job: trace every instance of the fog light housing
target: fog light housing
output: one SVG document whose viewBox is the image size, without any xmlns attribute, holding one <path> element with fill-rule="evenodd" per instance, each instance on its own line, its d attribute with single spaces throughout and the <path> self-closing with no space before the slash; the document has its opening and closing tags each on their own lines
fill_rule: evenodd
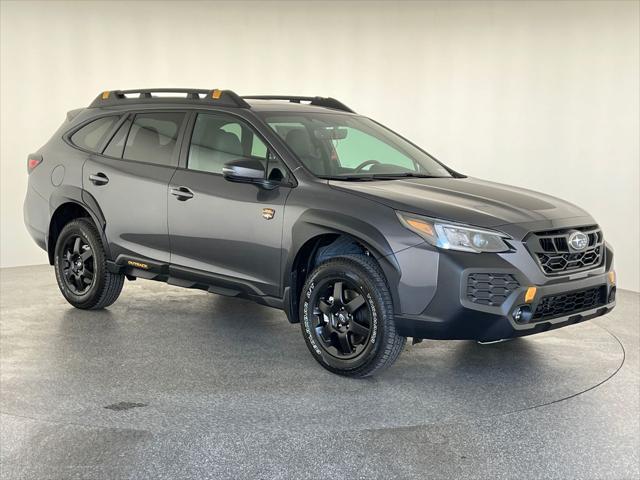
<svg viewBox="0 0 640 480">
<path fill-rule="evenodd" d="M 533 317 L 533 313 L 530 306 L 526 305 L 522 305 L 515 308 L 512 314 L 514 320 L 518 323 L 529 323 Z"/>
<path fill-rule="evenodd" d="M 615 301 L 616 295 L 616 287 L 614 286 L 610 289 L 608 297 L 608 303 L 611 303 Z"/>
</svg>

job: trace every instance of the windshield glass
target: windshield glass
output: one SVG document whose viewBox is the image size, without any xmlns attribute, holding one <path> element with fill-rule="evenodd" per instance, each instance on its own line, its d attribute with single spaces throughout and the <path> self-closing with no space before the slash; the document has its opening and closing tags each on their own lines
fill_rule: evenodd
<svg viewBox="0 0 640 480">
<path fill-rule="evenodd" d="M 452 177 L 449 171 L 434 159 L 397 135 L 367 118 L 352 115 L 315 113 L 263 113 L 262 117 L 271 128 L 281 137 L 300 160 L 314 175 L 324 178 L 352 180 L 375 178 L 430 177 Z"/>
</svg>

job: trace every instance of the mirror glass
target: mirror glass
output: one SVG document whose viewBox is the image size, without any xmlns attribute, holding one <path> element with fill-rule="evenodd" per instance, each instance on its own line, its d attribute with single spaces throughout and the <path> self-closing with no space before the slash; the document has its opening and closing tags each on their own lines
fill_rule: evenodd
<svg viewBox="0 0 640 480">
<path fill-rule="evenodd" d="M 324 140 L 341 140 L 346 138 L 348 134 L 348 130 L 346 128 L 332 127 L 322 127 L 314 129 L 314 134 L 317 139 Z"/>
</svg>

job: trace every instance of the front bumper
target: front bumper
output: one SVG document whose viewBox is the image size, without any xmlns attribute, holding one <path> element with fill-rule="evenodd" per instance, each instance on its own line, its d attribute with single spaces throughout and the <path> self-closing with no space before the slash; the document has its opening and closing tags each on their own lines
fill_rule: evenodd
<svg viewBox="0 0 640 480">
<path fill-rule="evenodd" d="M 432 262 L 437 259 L 437 282 L 428 289 L 411 289 L 411 301 L 405 301 L 403 305 L 411 307 L 416 305 L 415 293 L 419 290 L 429 294 L 425 308 L 418 313 L 396 312 L 395 321 L 398 332 L 404 336 L 417 338 L 492 341 L 534 334 L 592 319 L 610 312 L 615 307 L 615 285 L 609 275 L 613 268 L 613 253 L 607 245 L 603 264 L 599 268 L 577 274 L 551 278 L 543 276 L 538 266 L 527 252 L 517 252 L 506 254 L 477 254 L 461 252 L 437 252 L 424 247 L 423 254 L 428 255 Z M 499 305 L 478 304 L 469 294 L 469 276 L 476 274 L 510 275 L 515 281 Z M 595 292 L 597 288 L 597 301 L 585 302 L 576 301 L 565 303 L 558 313 L 543 309 L 543 298 L 548 306 L 552 297 L 572 292 Z M 517 321 L 514 315 L 516 308 L 526 306 L 532 312 L 539 312 L 537 317 Z M 536 293 L 533 301 L 526 302 L 525 295 L 530 286 L 536 286 Z M 416 248 L 404 252 L 406 262 L 411 256 L 415 265 Z M 400 284 L 399 289 L 404 289 L 409 282 L 406 278 Z M 407 296 L 406 291 L 398 290 L 399 297 Z"/>
</svg>

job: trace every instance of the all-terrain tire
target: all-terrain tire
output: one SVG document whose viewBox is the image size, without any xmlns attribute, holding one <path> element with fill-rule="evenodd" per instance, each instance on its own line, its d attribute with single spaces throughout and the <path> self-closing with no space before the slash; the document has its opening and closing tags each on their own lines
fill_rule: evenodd
<svg viewBox="0 0 640 480">
<path fill-rule="evenodd" d="M 376 261 L 368 255 L 351 254 L 329 259 L 316 267 L 307 278 L 301 294 L 300 307 L 301 328 L 308 348 L 312 355 L 325 369 L 340 375 L 352 377 L 364 377 L 369 376 L 393 364 L 403 349 L 407 338 L 397 334 L 395 327 L 392 298 L 385 278 Z M 365 298 L 368 317 L 368 327 L 372 331 L 362 352 L 354 358 L 345 359 L 336 357 L 325 346 L 324 335 L 320 336 L 317 331 L 319 319 L 317 307 L 319 292 L 331 279 L 348 282 L 356 294 L 360 294 Z"/>
<path fill-rule="evenodd" d="M 102 309 L 114 303 L 119 296 L 123 287 L 125 275 L 109 272 L 107 268 L 107 257 L 101 237 L 94 223 L 89 218 L 78 218 L 65 225 L 57 238 L 54 257 L 54 267 L 59 288 L 66 300 L 75 307 L 81 309 Z M 92 283 L 82 292 L 74 291 L 76 287 L 65 279 L 65 270 L 69 263 L 66 259 L 64 250 L 69 241 L 80 237 L 84 248 L 92 254 Z"/>
</svg>

